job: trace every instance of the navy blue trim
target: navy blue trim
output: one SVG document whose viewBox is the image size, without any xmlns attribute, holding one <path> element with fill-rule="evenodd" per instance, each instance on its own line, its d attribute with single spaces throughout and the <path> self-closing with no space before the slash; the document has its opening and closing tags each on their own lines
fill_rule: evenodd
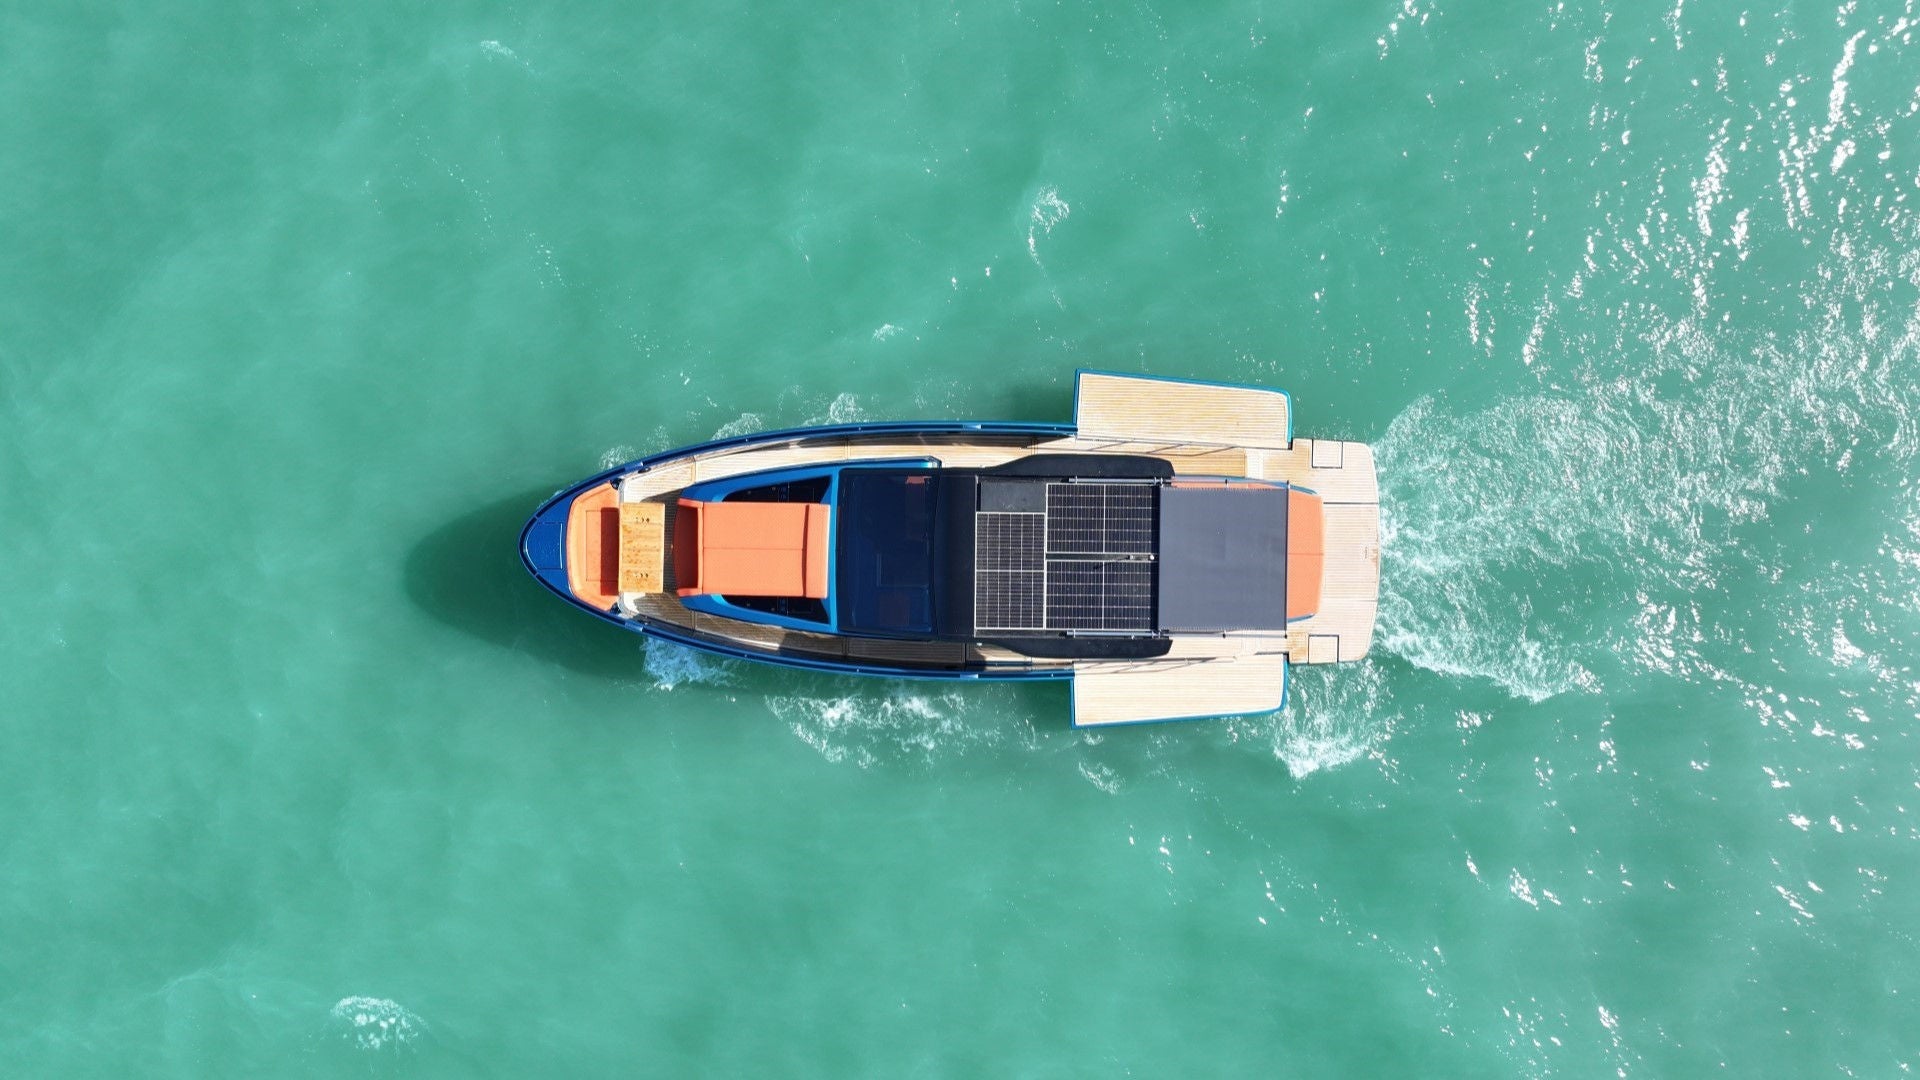
<svg viewBox="0 0 1920 1080">
<path fill-rule="evenodd" d="M 579 485 L 547 500 L 523 528 L 519 539 L 523 565 L 537 580 L 575 606 L 604 618 L 615 618 L 610 613 L 586 604 L 573 595 L 566 568 L 565 536 L 570 508 L 579 495 L 606 482 L 604 477 Z"/>
<path fill-rule="evenodd" d="M 835 476 L 841 466 L 835 463 L 830 465 L 806 465 L 743 473 L 693 484 L 682 490 L 677 497 L 698 502 L 719 502 L 740 491 L 751 488 L 814 478 Z"/>
<path fill-rule="evenodd" d="M 1070 423 L 968 421 L 891 421 L 788 429 L 748 434 L 670 450 L 614 466 L 559 491 L 536 511 L 536 519 L 554 504 L 607 481 L 673 461 L 714 451 L 756 444 L 866 434 L 945 434 L 974 433 L 994 435 L 1047 435 L 1061 437 L 1074 435 L 1076 427 Z"/>
<path fill-rule="evenodd" d="M 1077 426 L 1081 374 L 1092 374 L 1173 383 L 1213 386 L 1277 393 L 1285 399 L 1287 408 L 1287 422 L 1286 443 L 1289 450 L 1294 440 L 1293 429 L 1293 410 L 1290 392 L 1280 388 L 1240 382 L 1174 377 L 1142 373 L 1133 373 L 1091 368 L 1078 368 L 1075 373 L 1074 417 Z"/>
<path fill-rule="evenodd" d="M 874 459 L 837 462 L 827 465 L 806 465 L 743 473 L 707 481 L 698 482 L 683 489 L 679 497 L 702 502 L 723 501 L 735 493 L 752 488 L 821 477 L 832 477 L 826 502 L 834 504 L 838 475 L 844 469 L 875 468 L 910 468 L 931 469 L 939 466 L 938 458 L 931 456 L 915 458 Z"/>
<path fill-rule="evenodd" d="M 594 479 L 619 475 L 682 458 L 720 450 L 764 443 L 869 434 L 953 434 L 957 433 L 1057 435 L 1073 435 L 1076 426 L 1069 423 L 973 421 L 886 421 L 824 426 L 791 428 L 732 437 L 666 451 L 609 469 Z"/>
<path fill-rule="evenodd" d="M 995 668 L 943 669 L 872 666 L 736 648 L 693 638 L 670 629 L 609 616 L 609 620 L 643 635 L 726 657 L 803 669 L 878 677 L 926 680 L 968 680 L 975 681 L 1060 679 L 1072 676 L 1072 668 L 1003 670 Z"/>
</svg>

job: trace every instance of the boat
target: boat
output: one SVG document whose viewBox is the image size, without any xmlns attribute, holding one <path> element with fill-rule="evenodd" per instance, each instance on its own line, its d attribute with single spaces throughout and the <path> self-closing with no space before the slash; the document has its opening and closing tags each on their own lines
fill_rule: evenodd
<svg viewBox="0 0 1920 1080">
<path fill-rule="evenodd" d="M 1076 373 L 1072 422 L 868 422 L 753 433 L 660 453 L 598 473 L 557 493 L 538 508 L 519 536 L 523 564 L 540 583 L 589 614 L 647 636 L 730 657 L 827 672 L 949 680 L 1070 679 L 1072 724 L 1091 726 L 1264 713 L 1285 707 L 1290 665 L 1352 661 L 1368 654 L 1376 615 L 1380 542 L 1377 478 L 1371 448 L 1360 442 L 1294 437 L 1290 396 L 1270 388 L 1085 370 Z"/>
</svg>

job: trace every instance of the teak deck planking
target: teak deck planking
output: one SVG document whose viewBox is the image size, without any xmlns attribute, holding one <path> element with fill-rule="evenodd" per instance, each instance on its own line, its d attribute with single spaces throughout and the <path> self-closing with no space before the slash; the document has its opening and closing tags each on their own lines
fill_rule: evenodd
<svg viewBox="0 0 1920 1080">
<path fill-rule="evenodd" d="M 1281 706 L 1286 680 L 1287 657 L 1278 651 L 1198 660 L 1082 663 L 1076 667 L 1073 679 L 1073 721 L 1076 726 L 1093 726 L 1174 718 L 1235 715 L 1269 712 Z"/>
</svg>

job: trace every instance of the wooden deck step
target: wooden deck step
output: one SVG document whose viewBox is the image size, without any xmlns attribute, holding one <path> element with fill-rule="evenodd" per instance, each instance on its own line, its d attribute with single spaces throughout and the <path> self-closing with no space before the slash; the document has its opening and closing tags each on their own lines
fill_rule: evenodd
<svg viewBox="0 0 1920 1080">
<path fill-rule="evenodd" d="M 664 590 L 666 506 L 653 502 L 619 504 L 619 592 L 624 593 L 658 593 Z"/>
<path fill-rule="evenodd" d="M 1288 664 L 1284 654 L 1270 652 L 1207 660 L 1113 661 L 1077 662 L 1073 670 L 1073 725 L 1092 726 L 1270 712 L 1280 707 L 1284 699 Z"/>
<path fill-rule="evenodd" d="M 1284 449 L 1291 443 L 1288 397 L 1284 392 L 1268 389 L 1083 371 L 1076 376 L 1076 432 L 1082 440 L 1108 438 L 1136 444 L 1151 442 Z"/>
</svg>

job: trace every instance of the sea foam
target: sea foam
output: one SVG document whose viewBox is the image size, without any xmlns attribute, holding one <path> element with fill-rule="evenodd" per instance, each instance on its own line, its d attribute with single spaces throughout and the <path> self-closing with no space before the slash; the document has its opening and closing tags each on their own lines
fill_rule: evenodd
<svg viewBox="0 0 1920 1080">
<path fill-rule="evenodd" d="M 1267 750 L 1296 780 L 1378 754 L 1401 716 L 1393 706 L 1383 670 L 1375 663 L 1366 661 L 1327 668 L 1295 668 L 1290 672 L 1289 706 L 1275 713 L 1233 719 L 1227 722 L 1232 739 Z"/>
<path fill-rule="evenodd" d="M 1054 228 L 1070 216 L 1071 206 L 1060 195 L 1057 188 L 1050 185 L 1040 189 L 1029 208 L 1026 237 L 1026 244 L 1030 257 L 1036 264 L 1040 263 L 1038 246 L 1041 238 L 1051 235 Z"/>
<path fill-rule="evenodd" d="M 1456 410 L 1432 396 L 1418 400 L 1393 421 L 1376 445 L 1382 490 L 1382 574 L 1377 645 L 1438 674 L 1485 678 L 1528 702 L 1599 685 L 1600 671 L 1625 665 L 1681 673 L 1698 664 L 1694 643 L 1707 632 L 1692 600 L 1756 561 L 1752 526 L 1772 518 L 1810 467 L 1836 476 L 1876 466 L 1908 468 L 1920 457 L 1920 314 L 1888 288 L 1920 289 L 1920 258 L 1888 243 L 1889 237 L 1835 234 L 1820 272 L 1791 304 L 1808 312 L 1794 331 L 1761 335 L 1727 328 L 1715 309 L 1696 306 L 1677 315 L 1644 305 L 1610 329 L 1570 332 L 1559 315 L 1571 314 L 1577 327 L 1606 326 L 1591 308 L 1636 273 L 1617 269 L 1588 278 L 1592 296 L 1571 298 L 1531 341 L 1537 387 Z M 1654 234 L 1653 247 L 1676 259 L 1675 272 L 1707 273 L 1682 261 L 1678 236 Z M 1909 221 L 1888 221 L 1892 236 L 1911 236 Z"/>
<path fill-rule="evenodd" d="M 787 694 L 768 697 L 767 706 L 795 735 L 829 761 L 869 768 L 884 763 L 929 760 L 1015 742 L 1033 744 L 1036 735 L 1030 722 L 1008 723 L 1006 701 L 1013 691 L 1008 687 L 973 684 L 962 687 L 934 689 L 923 683 L 880 683 L 863 680 L 840 695 Z"/>
<path fill-rule="evenodd" d="M 428 1027 L 422 1019 L 393 1000 L 369 996 L 350 996 L 339 1000 L 331 1009 L 330 1016 L 339 1026 L 342 1036 L 360 1049 L 370 1051 L 404 1048 L 413 1042 Z"/>
<path fill-rule="evenodd" d="M 733 680 L 736 663 L 715 655 L 665 640 L 649 639 L 646 643 L 643 666 L 655 689 L 669 691 L 681 686 L 704 684 L 723 685 Z"/>
</svg>

